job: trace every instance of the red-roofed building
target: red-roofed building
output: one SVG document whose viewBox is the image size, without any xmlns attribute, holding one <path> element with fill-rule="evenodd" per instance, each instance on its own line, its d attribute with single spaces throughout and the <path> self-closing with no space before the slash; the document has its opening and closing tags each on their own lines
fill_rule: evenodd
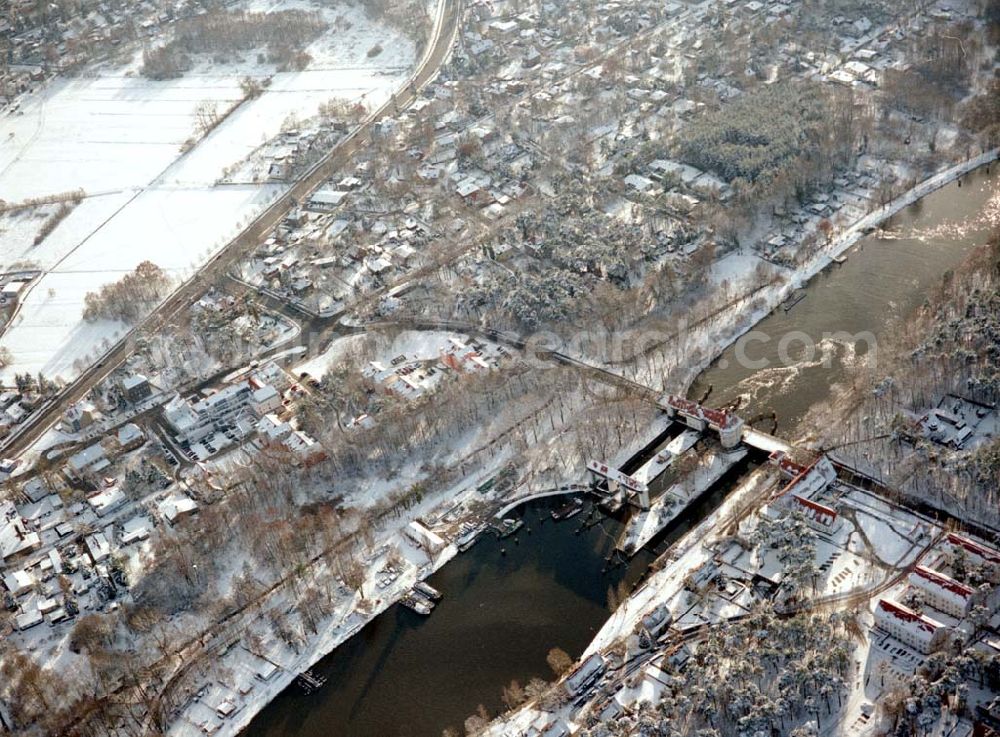
<svg viewBox="0 0 1000 737">
<path fill-rule="evenodd" d="M 769 457 L 770 462 L 777 466 L 783 477 L 790 479 L 775 496 L 798 496 L 804 498 L 810 498 L 826 489 L 836 478 L 836 469 L 826 456 L 819 456 L 812 463 L 805 465 L 796 462 L 783 451 L 778 450 L 771 453 Z"/>
<path fill-rule="evenodd" d="M 659 404 L 668 414 L 671 419 L 675 419 L 679 416 L 687 426 L 700 432 L 708 428 L 718 433 L 722 444 L 725 449 L 734 448 L 741 442 L 744 424 L 742 419 L 733 413 L 727 411 L 708 408 L 685 398 L 672 395 L 667 395 L 661 398 Z"/>
<path fill-rule="evenodd" d="M 1000 582 L 1000 551 L 964 536 L 954 533 L 949 533 L 947 537 L 955 555 L 961 554 L 973 565 L 985 567 L 988 571 L 988 578 L 995 583 Z"/>
<path fill-rule="evenodd" d="M 917 565 L 909 575 L 909 584 L 921 592 L 928 605 L 942 612 L 961 618 L 965 616 L 969 610 L 981 597 L 977 596 L 976 590 L 948 576 L 921 565 Z"/>
<path fill-rule="evenodd" d="M 877 626 L 902 643 L 924 654 L 928 654 L 944 643 L 947 638 L 948 629 L 944 624 L 890 600 L 880 599 L 875 610 L 875 621 Z"/>
<path fill-rule="evenodd" d="M 814 501 L 793 493 L 789 497 L 794 508 L 803 513 L 812 525 L 825 532 L 833 532 L 839 525 L 840 519 L 836 510 L 826 505 Z"/>
</svg>

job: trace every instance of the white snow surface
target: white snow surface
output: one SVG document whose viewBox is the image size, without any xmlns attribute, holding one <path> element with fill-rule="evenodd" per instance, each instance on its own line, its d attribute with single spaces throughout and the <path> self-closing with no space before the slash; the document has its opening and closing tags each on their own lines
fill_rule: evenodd
<svg viewBox="0 0 1000 737">
<path fill-rule="evenodd" d="M 0 199 L 14 202 L 83 188 L 87 198 L 36 248 L 23 237 L 0 241 L 0 270 L 29 262 L 46 272 L 32 286 L 0 344 L 10 349 L 15 361 L 0 373 L 0 380 L 9 380 L 15 372 L 42 372 L 48 376 L 69 378 L 77 372 L 74 361 L 90 362 L 102 352 L 102 343 L 124 332 L 125 326 L 113 323 L 84 324 L 81 319 L 84 296 L 149 259 L 166 270 L 178 285 L 281 193 L 283 184 L 215 186 L 225 168 L 239 161 L 279 131 L 287 119 L 304 120 L 315 115 L 320 104 L 335 98 L 360 101 L 372 108 L 382 103 L 404 82 L 417 60 L 413 42 L 367 18 L 359 6 L 347 5 L 323 10 L 331 29 L 306 49 L 313 60 L 302 72 L 274 72 L 273 66 L 256 64 L 256 52 L 246 52 L 246 61 L 219 66 L 203 63 L 175 80 L 151 81 L 139 76 L 140 53 L 124 68 L 100 68 L 72 79 L 58 79 L 22 102 L 23 113 L 0 118 Z M 221 114 L 240 100 L 239 82 L 244 76 L 272 79 L 265 93 L 241 105 L 186 155 L 180 146 L 195 134 L 198 104 L 214 102 Z M 266 3 L 252 2 L 247 9 L 274 10 L 313 6 L 293 0 Z M 378 42 L 385 51 L 371 59 L 366 53 Z"/>
</svg>

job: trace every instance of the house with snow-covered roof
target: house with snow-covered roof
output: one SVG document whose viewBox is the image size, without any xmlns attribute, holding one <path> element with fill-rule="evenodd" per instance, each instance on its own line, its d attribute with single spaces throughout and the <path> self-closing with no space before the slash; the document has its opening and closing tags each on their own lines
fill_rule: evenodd
<svg viewBox="0 0 1000 737">
<path fill-rule="evenodd" d="M 909 575 L 908 580 L 910 585 L 921 593 L 928 605 L 942 612 L 961 618 L 967 614 L 970 608 L 982 598 L 975 589 L 933 569 L 918 564 Z"/>
<path fill-rule="evenodd" d="M 565 680 L 564 687 L 570 696 L 575 696 L 592 684 L 606 671 L 606 664 L 599 653 L 594 653 L 573 670 Z"/>
<path fill-rule="evenodd" d="M 972 564 L 987 569 L 988 577 L 993 582 L 1000 580 L 1000 551 L 980 542 L 956 533 L 948 533 L 947 540 L 951 547 L 953 559 L 959 556 L 963 557 Z"/>
<path fill-rule="evenodd" d="M 0 563 L 21 554 L 33 551 L 41 546 L 41 541 L 37 532 L 28 530 L 22 518 L 12 501 L 2 501 L 0 505 Z"/>
<path fill-rule="evenodd" d="M 948 635 L 948 627 L 942 623 L 896 602 L 886 599 L 880 599 L 875 609 L 875 622 L 878 627 L 894 638 L 926 655 L 945 643 Z"/>
<path fill-rule="evenodd" d="M 72 481 L 78 482 L 97 475 L 110 465 L 110 461 L 106 456 L 102 444 L 98 442 L 80 451 L 69 458 L 66 464 L 65 471 L 68 478 Z"/>
</svg>

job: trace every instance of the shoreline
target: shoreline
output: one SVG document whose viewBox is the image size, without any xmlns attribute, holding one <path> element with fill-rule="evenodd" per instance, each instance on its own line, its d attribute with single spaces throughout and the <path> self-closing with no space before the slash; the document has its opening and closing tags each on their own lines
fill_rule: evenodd
<svg viewBox="0 0 1000 737">
<path fill-rule="evenodd" d="M 358 622 L 341 632 L 340 627 L 359 612 L 353 608 L 347 618 L 330 621 L 323 632 L 315 636 L 315 644 L 303 653 L 295 662 L 294 669 L 282 667 L 271 681 L 258 683 L 253 697 L 216 732 L 216 737 L 236 737 L 243 734 L 253 719 L 278 697 L 294 684 L 300 673 L 311 668 L 359 633 L 377 618 L 399 602 L 416 581 L 422 581 L 435 573 L 458 554 L 458 548 L 452 543 L 442 550 L 433 561 L 417 570 L 417 575 L 411 580 L 410 576 L 401 577 L 403 583 L 410 582 L 397 598 L 379 600 L 377 605 Z"/>
<path fill-rule="evenodd" d="M 710 357 L 701 365 L 691 368 L 684 382 L 685 392 L 699 374 L 709 366 L 738 339 L 761 321 L 794 290 L 801 288 L 833 262 L 833 257 L 841 255 L 865 236 L 865 230 L 878 225 L 917 201 L 966 174 L 1000 158 L 1000 146 L 943 170 L 927 178 L 886 205 L 854 222 L 809 261 L 794 272 L 786 283 L 774 290 L 767 290 L 764 296 L 766 307 L 752 313 L 751 319 L 732 328 L 736 331 L 726 340 L 713 344 Z M 339 626 L 329 626 L 324 634 L 318 636 L 315 645 L 295 662 L 295 670 L 302 671 L 310 668 L 360 632 L 365 627 L 399 601 L 395 598 L 383 601 L 349 630 L 339 632 Z M 264 684 L 260 694 L 250 701 L 217 733 L 219 737 L 242 735 L 253 718 L 297 680 L 298 673 L 283 669 L 274 681 Z M 648 581 L 612 614 L 584 652 L 583 658 L 599 645 L 602 636 L 628 607 L 633 598 L 643 593 L 650 594 Z M 673 551 L 686 551 L 692 535 L 704 529 L 704 525 L 718 520 L 722 511 L 731 507 L 730 500 L 740 495 L 730 495 L 719 508 L 674 544 Z M 452 543 L 438 555 L 433 562 L 421 568 L 415 580 L 423 580 L 439 570 L 459 553 Z M 530 496 L 505 505 L 505 510 L 533 501 Z M 573 493 L 561 490 L 554 493 Z M 674 565 L 668 567 L 673 573 Z"/>
<path fill-rule="evenodd" d="M 716 361 L 722 353 L 762 321 L 794 291 L 806 287 L 813 278 L 834 263 L 834 259 L 842 255 L 866 236 L 865 230 L 876 227 L 918 201 L 965 175 L 1000 159 L 1000 147 L 996 147 L 977 156 L 946 168 L 928 177 L 884 206 L 870 212 L 848 226 L 828 244 L 816 252 L 813 258 L 789 273 L 787 281 L 773 289 L 762 289 L 758 291 L 764 302 L 764 306 L 750 314 L 746 320 L 721 327 L 719 332 L 726 337 L 708 346 L 708 354 L 704 359 L 688 367 L 680 383 L 680 393 L 686 396 L 696 378 Z"/>
</svg>

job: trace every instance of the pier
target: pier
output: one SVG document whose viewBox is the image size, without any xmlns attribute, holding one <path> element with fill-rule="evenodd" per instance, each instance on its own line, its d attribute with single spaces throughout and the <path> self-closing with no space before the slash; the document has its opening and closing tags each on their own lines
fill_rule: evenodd
<svg viewBox="0 0 1000 737">
<path fill-rule="evenodd" d="M 325 682 L 325 678 L 318 677 L 307 669 L 297 674 L 297 681 L 307 695 L 323 686 Z"/>
</svg>

